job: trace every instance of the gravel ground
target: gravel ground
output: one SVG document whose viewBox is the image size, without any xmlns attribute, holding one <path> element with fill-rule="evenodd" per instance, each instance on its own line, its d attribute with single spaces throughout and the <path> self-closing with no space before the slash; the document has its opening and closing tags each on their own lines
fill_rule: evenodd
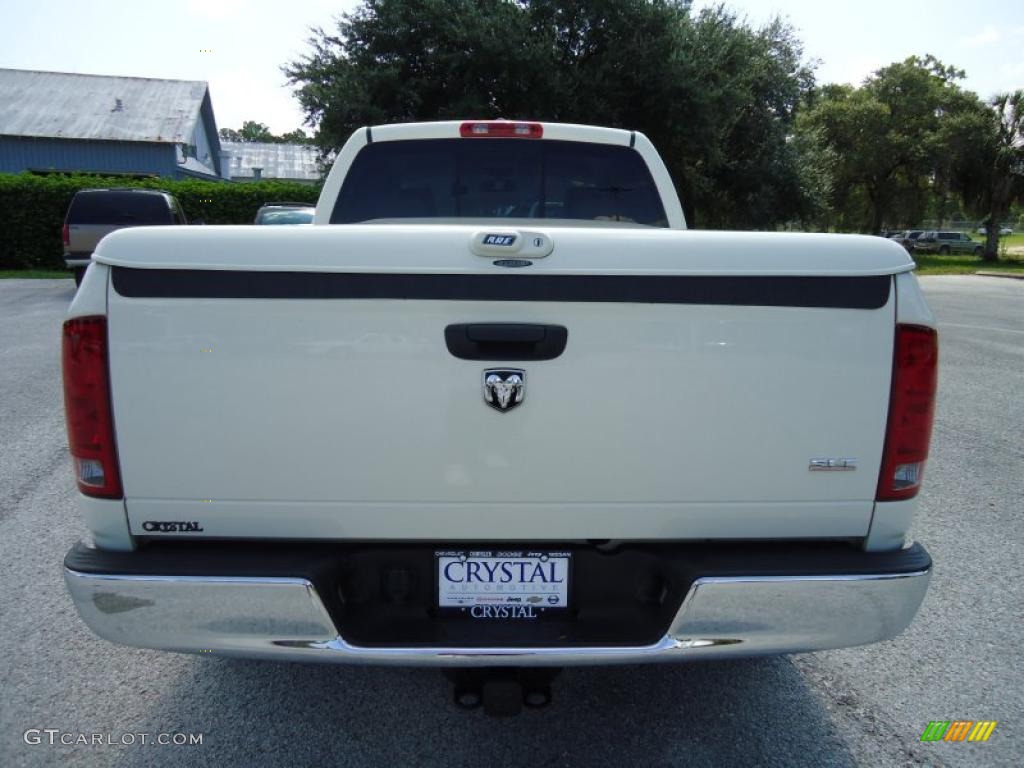
<svg viewBox="0 0 1024 768">
<path fill-rule="evenodd" d="M 941 387 L 933 451 L 915 535 L 928 546 L 936 562 L 931 591 L 914 625 L 899 639 L 867 648 L 762 660 L 668 666 L 568 670 L 557 680 L 552 707 L 510 720 L 491 720 L 452 708 L 447 685 L 435 671 L 306 666 L 176 655 L 116 647 L 94 637 L 81 623 L 64 591 L 59 563 L 83 529 L 75 510 L 63 427 L 59 372 L 59 323 L 73 290 L 69 280 L 0 280 L 0 576 L 0 765 L 289 765 L 588 765 L 967 766 L 1020 765 L 1024 747 L 1024 652 L 1020 513 L 1024 487 L 1024 281 L 959 276 L 921 280 L 940 325 L 942 349 Z M 202 746 L 58 746 L 25 744 L 23 733 L 32 728 L 104 734 L 202 733 Z M 919 743 L 928 720 L 991 719 L 1000 721 L 988 744 Z"/>
</svg>

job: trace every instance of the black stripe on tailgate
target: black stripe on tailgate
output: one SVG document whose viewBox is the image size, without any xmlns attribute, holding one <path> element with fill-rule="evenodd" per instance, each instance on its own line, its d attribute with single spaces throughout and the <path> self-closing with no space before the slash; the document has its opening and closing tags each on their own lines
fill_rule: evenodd
<svg viewBox="0 0 1024 768">
<path fill-rule="evenodd" d="M 113 286 L 119 295 L 136 298 L 395 299 L 470 301 L 527 301 L 731 305 L 877 309 L 887 304 L 892 276 L 838 277 L 800 276 L 525 275 L 348 273 L 141 269 L 113 267 Z"/>
</svg>

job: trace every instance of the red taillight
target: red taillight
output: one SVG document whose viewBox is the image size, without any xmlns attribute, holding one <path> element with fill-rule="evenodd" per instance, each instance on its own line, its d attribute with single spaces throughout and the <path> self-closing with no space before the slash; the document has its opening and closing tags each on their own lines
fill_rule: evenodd
<svg viewBox="0 0 1024 768">
<path fill-rule="evenodd" d="M 935 329 L 916 325 L 897 325 L 896 331 L 893 370 L 888 421 L 876 497 L 877 502 L 908 499 L 916 495 L 920 488 L 931 435 L 936 394 L 938 354 L 937 334 Z"/>
<path fill-rule="evenodd" d="M 65 223 L 62 228 L 62 238 L 64 246 L 68 246 L 70 243 L 69 224 Z"/>
<path fill-rule="evenodd" d="M 543 127 L 541 123 L 525 122 L 495 121 L 474 121 L 472 122 L 463 122 L 460 127 L 460 135 L 464 138 L 543 138 Z"/>
<path fill-rule="evenodd" d="M 65 321 L 63 328 L 62 362 L 66 417 L 69 445 L 79 489 L 84 495 L 112 498 L 120 498 L 122 494 L 113 429 L 108 369 L 107 326 L 105 317 L 84 317 Z"/>
</svg>

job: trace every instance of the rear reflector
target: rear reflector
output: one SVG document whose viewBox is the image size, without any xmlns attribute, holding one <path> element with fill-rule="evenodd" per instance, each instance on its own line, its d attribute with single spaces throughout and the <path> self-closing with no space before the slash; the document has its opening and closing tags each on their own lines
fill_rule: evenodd
<svg viewBox="0 0 1024 768">
<path fill-rule="evenodd" d="M 460 135 L 464 138 L 543 138 L 543 127 L 541 123 L 498 121 L 463 122 L 460 127 Z"/>
<path fill-rule="evenodd" d="M 937 335 L 935 329 L 922 326 L 899 324 L 896 329 L 893 372 L 888 421 L 876 497 L 877 502 L 909 499 L 916 495 L 920 488 L 931 435 L 936 394 L 938 354 Z"/>
<path fill-rule="evenodd" d="M 79 489 L 85 495 L 119 499 L 122 495 L 114 437 L 108 371 L 107 325 L 105 316 L 74 318 L 65 322 L 63 328 L 62 362 L 66 417 L 69 445 Z"/>
</svg>

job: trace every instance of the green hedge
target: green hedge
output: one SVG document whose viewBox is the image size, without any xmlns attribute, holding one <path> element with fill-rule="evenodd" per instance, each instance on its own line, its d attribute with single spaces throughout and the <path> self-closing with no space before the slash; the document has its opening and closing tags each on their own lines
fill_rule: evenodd
<svg viewBox="0 0 1024 768">
<path fill-rule="evenodd" d="M 28 173 L 16 174 L 0 174 L 0 269 L 44 269 L 63 268 L 61 231 L 68 205 L 75 192 L 85 188 L 122 187 L 155 188 L 167 191 L 178 199 L 190 220 L 202 220 L 209 224 L 247 224 L 252 222 L 259 207 L 266 201 L 316 202 L 321 187 L 288 182 L 266 181 L 250 183 L 223 183 L 193 180 L 149 179 L 141 180 L 87 175 L 41 176 Z"/>
</svg>

